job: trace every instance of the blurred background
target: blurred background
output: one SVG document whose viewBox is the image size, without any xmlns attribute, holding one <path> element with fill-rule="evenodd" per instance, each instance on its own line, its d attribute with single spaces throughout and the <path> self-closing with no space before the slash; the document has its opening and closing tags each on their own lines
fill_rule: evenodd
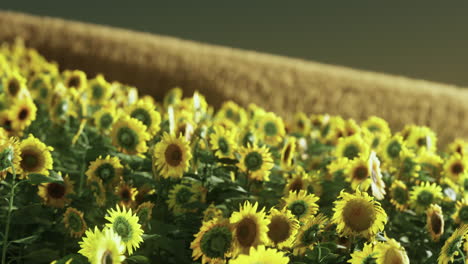
<svg viewBox="0 0 468 264">
<path fill-rule="evenodd" d="M 379 2 L 371 1 L 323 1 L 319 3 L 314 1 L 275 2 L 237 1 L 170 1 L 165 2 L 151 1 L 91 1 L 87 0 L 75 1 L 1 1 L 0 9 L 10 10 L 113 26 L 165 35 L 202 42 L 264 52 L 326 63 L 447 83 L 468 87 L 468 2 L 424 1 Z"/>
</svg>

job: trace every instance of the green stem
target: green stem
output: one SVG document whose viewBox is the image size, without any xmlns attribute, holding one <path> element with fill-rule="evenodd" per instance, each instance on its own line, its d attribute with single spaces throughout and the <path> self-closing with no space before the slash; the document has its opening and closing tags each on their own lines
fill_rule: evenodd
<svg viewBox="0 0 468 264">
<path fill-rule="evenodd" d="M 7 218 L 4 235 L 2 251 L 2 264 L 6 264 L 6 256 L 8 244 L 8 239 L 10 227 L 12 209 L 13 207 L 14 195 L 14 191 L 16 186 L 14 183 L 16 176 L 16 174 L 14 166 L 12 166 L 12 170 L 13 176 L 12 185 L 10 193 L 9 205 L 8 210 Z"/>
</svg>

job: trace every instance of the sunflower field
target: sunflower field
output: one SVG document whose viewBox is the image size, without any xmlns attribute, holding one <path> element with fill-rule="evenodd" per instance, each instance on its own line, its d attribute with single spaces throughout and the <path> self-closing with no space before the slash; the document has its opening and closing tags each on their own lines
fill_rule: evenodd
<svg viewBox="0 0 468 264">
<path fill-rule="evenodd" d="M 198 91 L 184 98 L 181 88 L 173 88 L 161 100 L 139 95 L 136 88 L 117 82 L 110 82 L 102 75 L 90 77 L 80 70 L 60 71 L 58 66 L 18 41 L 0 46 L 0 227 L 1 263 L 93 263 L 209 263 L 213 264 L 360 263 L 468 263 L 468 143 L 460 139 L 438 149 L 436 135 L 430 128 L 408 124 L 402 131 L 392 131 L 385 120 L 374 116 L 362 122 L 324 114 L 309 115 L 299 112 L 285 119 L 252 104 L 244 108 L 229 100 L 215 110 Z"/>
</svg>

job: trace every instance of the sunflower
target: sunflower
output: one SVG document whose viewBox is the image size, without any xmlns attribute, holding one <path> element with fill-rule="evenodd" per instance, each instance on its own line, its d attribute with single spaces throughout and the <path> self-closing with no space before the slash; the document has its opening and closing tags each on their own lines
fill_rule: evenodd
<svg viewBox="0 0 468 264">
<path fill-rule="evenodd" d="M 299 228 L 299 222 L 291 212 L 285 208 L 280 211 L 276 209 L 272 208 L 269 213 L 268 217 L 266 218 L 270 220 L 267 233 L 268 239 L 268 244 L 274 247 L 279 249 L 288 248 L 292 248 L 297 232 Z"/>
<path fill-rule="evenodd" d="M 333 223 L 337 224 L 337 231 L 340 235 L 345 236 L 351 235 L 354 236 L 360 236 L 372 240 L 378 232 L 383 231 L 384 227 L 387 222 L 387 214 L 381 206 L 379 202 L 375 201 L 373 197 L 369 196 L 367 193 L 356 190 L 356 194 L 351 194 L 347 193 L 342 190 L 337 200 L 333 209 L 334 213 L 332 219 Z"/>
<path fill-rule="evenodd" d="M 268 148 L 266 146 L 260 147 L 254 145 L 250 145 L 247 147 L 241 147 L 239 150 L 240 157 L 238 165 L 239 169 L 244 172 L 248 174 L 249 178 L 254 179 L 260 181 L 268 181 L 269 179 L 270 171 L 274 166 L 273 160 Z"/>
<path fill-rule="evenodd" d="M 419 152 L 418 155 L 418 162 L 420 163 L 421 167 L 421 172 L 428 176 L 429 176 L 435 179 L 439 178 L 442 168 L 443 160 L 438 154 L 424 150 Z"/>
<path fill-rule="evenodd" d="M 247 253 L 251 247 L 255 247 L 268 242 L 268 225 L 270 224 L 270 220 L 265 218 L 264 208 L 257 212 L 258 207 L 258 203 L 252 204 L 247 200 L 243 205 L 241 205 L 239 211 L 233 212 L 229 220 L 234 228 L 234 242 L 237 256 L 237 253 Z"/>
<path fill-rule="evenodd" d="M 430 128 L 423 126 L 412 126 L 409 131 L 409 133 L 406 139 L 406 141 L 409 147 L 412 147 L 417 149 L 426 148 L 426 150 L 430 151 L 431 152 L 436 152 L 437 144 L 437 138 L 435 134 Z"/>
<path fill-rule="evenodd" d="M 247 115 L 245 110 L 241 107 L 232 101 L 227 101 L 222 104 L 221 109 L 217 112 L 216 116 L 216 120 L 220 120 L 227 119 L 231 121 L 235 124 L 240 127 L 243 127 L 247 122 Z"/>
<path fill-rule="evenodd" d="M 390 202 L 394 205 L 397 210 L 402 211 L 403 211 L 408 207 L 409 195 L 407 187 L 405 183 L 399 180 L 395 180 L 392 184 L 390 188 L 390 194 L 391 198 Z"/>
<path fill-rule="evenodd" d="M 15 128 L 14 123 L 14 118 L 11 111 L 7 110 L 2 110 L 4 111 L 0 111 L 0 127 L 6 132 L 8 136 L 19 136 L 20 133 L 13 128 Z"/>
<path fill-rule="evenodd" d="M 39 185 L 38 190 L 38 194 L 42 199 L 44 203 L 49 206 L 59 208 L 63 208 L 67 204 L 71 203 L 71 199 L 66 196 L 74 193 L 73 186 L 73 181 L 69 180 L 68 175 L 66 175 L 63 182 L 57 182 L 43 183 Z M 60 171 L 58 175 L 61 175 Z"/>
<path fill-rule="evenodd" d="M 125 253 L 125 246 L 120 236 L 112 229 L 106 228 L 101 232 L 96 226 L 94 232 L 91 230 L 86 231 L 86 237 L 83 237 L 83 241 L 79 242 L 81 248 L 78 252 L 89 259 L 90 264 L 98 264 L 102 263 L 117 264 L 123 263 L 121 262 L 125 260 L 124 251 Z"/>
<path fill-rule="evenodd" d="M 74 88 L 79 91 L 83 91 L 87 86 L 87 78 L 86 74 L 82 71 L 76 70 L 72 71 L 66 71 L 63 73 L 64 77 L 64 83 L 65 87 L 70 88 Z"/>
<path fill-rule="evenodd" d="M 351 254 L 351 258 L 347 262 L 351 264 L 367 264 L 376 263 L 377 257 L 379 256 L 379 252 L 374 251 L 374 245 L 371 243 L 365 243 L 363 249 L 360 251 L 355 251 Z"/>
<path fill-rule="evenodd" d="M 468 224 L 468 199 L 466 198 L 465 198 L 460 201 L 457 201 L 456 206 L 456 211 L 454 215 L 452 217 L 457 223 L 466 224 Z"/>
<path fill-rule="evenodd" d="M 177 137 L 167 133 L 164 133 L 162 140 L 154 146 L 153 159 L 154 164 L 160 172 L 160 175 L 164 178 L 183 178 L 183 173 L 187 171 L 189 167 L 189 163 L 192 157 L 188 141 L 182 136 Z"/>
<path fill-rule="evenodd" d="M 303 221 L 309 217 L 317 213 L 319 207 L 316 203 L 320 198 L 313 194 L 308 194 L 305 190 L 301 190 L 297 192 L 290 191 L 288 196 L 285 198 L 283 198 L 285 204 L 285 208 L 289 209 L 292 213 L 299 221 Z"/>
<path fill-rule="evenodd" d="M 372 171 L 369 165 L 368 159 L 367 159 L 360 156 L 347 163 L 348 166 L 345 168 L 344 172 L 347 177 L 346 178 L 347 181 L 351 182 L 351 186 L 354 191 L 357 187 L 358 188 L 363 191 L 367 191 L 371 184 L 371 175 Z"/>
<path fill-rule="evenodd" d="M 94 121 L 96 128 L 105 133 L 107 133 L 112 127 L 114 123 L 117 119 L 118 115 L 114 104 L 109 104 L 104 106 L 97 111 L 93 114 Z"/>
<path fill-rule="evenodd" d="M 33 101 L 30 97 L 24 97 L 26 98 L 18 99 L 14 100 L 12 109 L 11 110 L 11 115 L 13 119 L 13 130 L 21 131 L 28 127 L 36 118 L 37 108 Z"/>
<path fill-rule="evenodd" d="M 9 138 L 0 138 L 0 180 L 6 178 L 7 172 L 12 173 L 14 168 L 16 174 L 16 171 L 20 167 L 21 158 L 19 144 L 16 138 L 11 137 Z"/>
<path fill-rule="evenodd" d="M 284 124 L 282 119 L 271 112 L 266 113 L 268 114 L 263 115 L 259 122 L 258 128 L 257 129 L 260 136 L 263 141 L 267 144 L 274 146 L 278 145 L 282 140 L 285 134 L 285 129 Z"/>
<path fill-rule="evenodd" d="M 122 209 L 117 205 L 116 210 L 112 209 L 108 210 L 105 219 L 110 222 L 105 226 L 116 232 L 121 238 L 127 249 L 128 254 L 131 255 L 135 249 L 139 248 L 140 244 L 143 240 L 142 238 L 143 232 L 141 226 L 138 222 L 138 217 L 134 214 L 133 214 L 131 209 L 127 210 L 124 206 Z"/>
<path fill-rule="evenodd" d="M 344 136 L 348 137 L 362 132 L 361 128 L 357 123 L 356 121 L 352 119 L 349 119 L 345 121 L 344 126 Z M 364 139 L 366 139 L 365 137 Z"/>
<path fill-rule="evenodd" d="M 254 132 L 254 128 L 251 127 L 253 126 L 248 126 L 243 129 L 242 128 L 238 134 L 238 142 L 239 146 L 247 147 L 250 145 L 252 145 L 257 144 L 258 140 L 258 136 Z"/>
<path fill-rule="evenodd" d="M 389 164 L 395 164 L 399 159 L 403 149 L 407 148 L 406 147 L 402 137 L 399 135 L 394 135 L 394 136 L 384 141 L 380 147 L 379 145 L 379 156 L 383 158 L 384 163 Z"/>
<path fill-rule="evenodd" d="M 342 157 L 346 157 L 350 160 L 352 160 L 359 157 L 359 155 L 366 156 L 368 155 L 369 151 L 369 147 L 368 145 L 362 138 L 359 134 L 355 134 L 355 135 L 348 137 L 338 139 L 338 143 L 335 150 L 334 156 L 338 157 L 338 158 Z"/>
<path fill-rule="evenodd" d="M 111 85 L 110 83 L 106 81 L 102 74 L 98 74 L 96 77 L 88 82 L 88 87 L 87 91 L 89 100 L 92 104 L 96 105 L 105 103 L 110 97 L 112 92 Z"/>
<path fill-rule="evenodd" d="M 138 100 L 137 102 L 127 107 L 126 111 L 128 115 L 142 122 L 146 126 L 146 130 L 150 135 L 154 136 L 160 130 L 161 116 L 159 112 L 155 108 L 154 104 L 151 104 L 142 100 Z"/>
<path fill-rule="evenodd" d="M 195 236 L 195 239 L 191 242 L 190 247 L 192 250 L 192 257 L 194 261 L 202 257 L 201 264 L 210 263 L 225 263 L 225 258 L 230 257 L 233 247 L 233 236 L 232 229 L 227 219 L 218 219 L 216 218 L 208 221 L 204 221 L 199 231 Z"/>
<path fill-rule="evenodd" d="M 105 185 L 111 187 L 109 188 L 114 188 L 119 182 L 123 172 L 123 167 L 118 157 L 112 157 L 108 155 L 103 159 L 101 155 L 95 160 L 91 162 L 85 174 L 89 179 L 93 177 L 97 177 L 102 180 Z"/>
<path fill-rule="evenodd" d="M 306 135 L 310 132 L 311 126 L 311 122 L 310 120 L 304 112 L 297 112 L 294 116 L 293 124 L 292 128 L 292 132 L 301 134 L 302 135 Z"/>
<path fill-rule="evenodd" d="M 372 132 L 373 133 L 382 133 L 387 135 L 391 135 L 391 131 L 387 122 L 383 119 L 375 116 L 371 116 L 366 120 L 361 123 L 361 127 L 365 128 Z"/>
<path fill-rule="evenodd" d="M 46 145 L 41 141 L 30 134 L 27 138 L 22 140 L 19 147 L 21 155 L 21 160 L 20 165 L 18 170 L 22 173 L 22 178 L 26 177 L 29 173 L 39 173 L 45 175 L 49 175 L 49 170 L 51 170 L 53 166 L 53 160 L 51 154 L 53 148 Z"/>
<path fill-rule="evenodd" d="M 175 105 L 179 104 L 182 98 L 183 92 L 181 88 L 177 87 L 173 88 L 166 93 L 163 99 L 163 103 L 165 108 L 166 108 L 171 105 Z"/>
<path fill-rule="evenodd" d="M 150 202 L 144 202 L 138 206 L 135 212 L 135 213 L 139 219 L 139 223 L 142 225 L 146 224 L 147 223 L 151 220 L 152 216 L 152 212 L 154 205 L 154 203 Z"/>
<path fill-rule="evenodd" d="M 442 212 L 442 208 L 438 205 L 432 203 L 426 211 L 426 220 L 427 224 L 426 227 L 433 241 L 437 242 L 440 238 L 441 236 L 444 232 L 444 217 Z"/>
<path fill-rule="evenodd" d="M 26 90 L 26 81 L 17 71 L 13 71 L 13 72 L 7 75 L 6 78 L 2 78 L 3 80 L 3 86 L 4 90 L 9 97 L 14 98 L 18 98 L 18 97 L 22 92 Z"/>
<path fill-rule="evenodd" d="M 120 201 L 119 204 L 120 206 L 128 208 L 134 208 L 135 204 L 135 198 L 138 193 L 138 190 L 130 185 L 125 183 L 126 182 L 121 182 L 121 183 L 116 189 L 116 194 Z"/>
<path fill-rule="evenodd" d="M 239 255 L 236 259 L 230 260 L 229 264 L 241 264 L 262 263 L 289 264 L 289 257 L 285 256 L 285 253 L 277 250 L 278 249 L 271 249 L 261 245 L 256 248 L 250 248 L 250 251 L 248 255 Z"/>
<path fill-rule="evenodd" d="M 467 171 L 468 165 L 468 157 L 464 157 L 457 153 L 456 153 L 452 155 L 451 155 L 445 163 L 444 166 L 444 174 L 454 182 L 458 182 L 462 174 Z"/>
<path fill-rule="evenodd" d="M 281 156 L 280 163 L 282 169 L 286 171 L 291 171 L 294 167 L 295 164 L 294 157 L 296 153 L 296 138 L 294 137 L 288 137 L 286 143 L 283 148 L 281 152 Z"/>
<path fill-rule="evenodd" d="M 203 187 L 197 182 L 193 182 L 183 181 L 182 183 L 174 186 L 169 192 L 167 203 L 168 203 L 169 208 L 173 210 L 174 214 L 182 214 L 186 212 L 193 211 L 195 210 L 189 209 L 192 203 L 198 202 L 203 199 L 203 194 L 199 190 Z"/>
<path fill-rule="evenodd" d="M 322 214 L 318 214 L 317 216 L 313 216 L 308 218 L 300 228 L 298 232 L 294 246 L 294 250 L 293 251 L 294 255 L 304 255 L 308 249 L 312 250 L 317 243 L 320 242 L 320 238 L 321 234 L 324 230 L 324 228 L 328 221 L 328 218 Z"/>
<path fill-rule="evenodd" d="M 451 263 L 453 262 L 455 257 L 459 255 L 459 250 L 463 250 L 462 245 L 466 239 L 466 238 L 468 231 L 468 225 L 464 224 L 455 230 L 452 234 L 445 242 L 442 248 L 438 259 L 438 263 L 441 264 L 446 264 Z"/>
<path fill-rule="evenodd" d="M 106 190 L 101 179 L 97 177 L 92 177 L 87 179 L 87 184 L 90 190 L 93 195 L 98 206 L 102 207 L 105 205 L 106 201 Z"/>
<path fill-rule="evenodd" d="M 287 195 L 292 191 L 293 192 L 297 192 L 301 190 L 303 190 L 308 191 L 310 183 L 310 180 L 311 176 L 305 172 L 302 168 L 303 167 L 298 167 L 298 168 L 287 180 L 286 184 L 284 188 L 284 194 Z"/>
<path fill-rule="evenodd" d="M 449 144 L 447 148 L 447 152 L 451 154 L 456 153 L 460 154 L 461 156 L 465 156 L 468 152 L 468 142 L 465 141 L 465 140 L 458 138 L 453 141 L 453 142 Z"/>
<path fill-rule="evenodd" d="M 231 131 L 233 130 L 228 130 L 223 127 L 218 125 L 214 127 L 214 133 L 210 134 L 209 139 L 216 156 L 220 158 L 233 158 L 236 145 L 235 140 L 236 134 Z"/>
<path fill-rule="evenodd" d="M 70 232 L 70 236 L 73 237 L 78 238 L 82 236 L 87 228 L 87 225 L 83 217 L 83 212 L 71 207 L 68 207 L 63 216 L 65 228 Z"/>
<path fill-rule="evenodd" d="M 150 135 L 146 132 L 146 128 L 143 123 L 136 119 L 130 117 L 126 115 L 122 115 L 112 126 L 111 135 L 112 139 L 112 143 L 120 150 L 127 154 L 140 154 L 145 153 L 148 149 L 146 142 L 150 139 Z"/>
<path fill-rule="evenodd" d="M 404 247 L 401 246 L 396 240 L 387 238 L 387 242 L 380 242 L 376 245 L 374 250 L 378 253 L 376 257 L 376 263 L 379 264 L 395 263 L 396 264 L 409 264 L 410 262 Z"/>
<path fill-rule="evenodd" d="M 419 186 L 414 186 L 410 193 L 410 206 L 418 213 L 422 213 L 433 203 L 437 203 L 442 197 L 442 188 L 435 183 L 426 182 L 422 182 Z"/>
<path fill-rule="evenodd" d="M 419 171 L 421 170 L 421 166 L 418 162 L 418 160 L 413 152 L 407 149 L 403 149 L 401 153 L 400 154 L 400 162 L 395 166 L 393 167 L 398 168 L 399 168 L 396 175 L 397 178 L 404 181 L 408 183 L 412 182 L 416 181 L 415 180 L 419 175 Z"/>
<path fill-rule="evenodd" d="M 203 215 L 203 221 L 209 221 L 215 218 L 222 219 L 220 218 L 224 218 L 224 214 L 222 210 L 221 209 L 217 207 L 212 203 L 204 210 Z"/>
</svg>

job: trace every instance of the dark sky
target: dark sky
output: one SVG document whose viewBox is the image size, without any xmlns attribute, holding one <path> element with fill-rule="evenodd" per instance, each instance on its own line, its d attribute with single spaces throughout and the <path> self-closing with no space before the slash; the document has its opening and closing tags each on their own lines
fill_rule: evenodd
<svg viewBox="0 0 468 264">
<path fill-rule="evenodd" d="M 164 3 L 156 1 L 46 1 L 19 1 L 1 1 L 0 8 L 103 24 L 173 36 L 186 39 L 258 51 L 381 72 L 396 74 L 465 86 L 468 86 L 468 1 L 386 1 L 331 1 L 274 1 L 168 1 Z"/>
</svg>

